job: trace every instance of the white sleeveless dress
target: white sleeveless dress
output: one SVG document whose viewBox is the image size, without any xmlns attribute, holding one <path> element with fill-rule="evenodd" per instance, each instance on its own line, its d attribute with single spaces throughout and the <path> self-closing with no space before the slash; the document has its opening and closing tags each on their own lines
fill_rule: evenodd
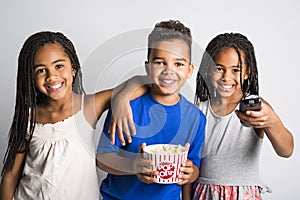
<svg viewBox="0 0 300 200">
<path fill-rule="evenodd" d="M 95 139 L 94 129 L 90 125 L 85 119 L 82 109 L 74 115 L 62 121 L 52 124 L 36 124 L 32 139 L 29 146 L 29 151 L 27 155 L 22 177 L 15 193 L 14 200 L 26 199 L 43 200 L 94 200 L 99 199 L 99 184 L 95 159 L 96 145 L 98 140 Z"/>
</svg>

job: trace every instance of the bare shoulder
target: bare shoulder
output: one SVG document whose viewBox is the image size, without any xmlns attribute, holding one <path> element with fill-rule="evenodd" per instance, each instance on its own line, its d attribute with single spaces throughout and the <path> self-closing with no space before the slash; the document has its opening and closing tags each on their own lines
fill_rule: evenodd
<svg viewBox="0 0 300 200">
<path fill-rule="evenodd" d="M 110 90 L 105 90 L 92 94 L 88 94 L 84 96 L 84 112 L 86 120 L 92 125 L 96 123 L 97 123 L 97 121 L 101 116 L 104 111 L 109 108 L 112 91 Z"/>
<path fill-rule="evenodd" d="M 93 128 L 97 121 L 97 115 L 95 111 L 95 95 L 93 94 L 88 94 L 90 95 L 85 95 L 83 99 L 83 109 L 82 107 L 84 114 L 85 118 Z"/>
</svg>

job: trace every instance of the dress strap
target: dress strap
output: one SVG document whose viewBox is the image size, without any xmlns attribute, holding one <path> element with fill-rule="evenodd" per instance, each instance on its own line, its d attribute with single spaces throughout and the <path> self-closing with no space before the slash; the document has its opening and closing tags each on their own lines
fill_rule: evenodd
<svg viewBox="0 0 300 200">
<path fill-rule="evenodd" d="M 84 99 L 85 95 L 82 95 L 81 98 L 81 105 L 80 110 L 82 110 L 83 112 L 84 106 Z"/>
</svg>

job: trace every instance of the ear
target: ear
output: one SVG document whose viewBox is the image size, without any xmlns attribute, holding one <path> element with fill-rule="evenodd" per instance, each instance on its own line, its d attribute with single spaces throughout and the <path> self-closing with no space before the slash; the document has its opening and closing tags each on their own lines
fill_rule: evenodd
<svg viewBox="0 0 300 200">
<path fill-rule="evenodd" d="M 149 61 L 145 61 L 145 69 L 148 76 L 150 74 L 150 70 Z"/>
<path fill-rule="evenodd" d="M 244 77 L 244 80 L 247 80 L 249 77 L 250 72 L 250 68 L 248 68 Z"/>
<path fill-rule="evenodd" d="M 188 79 L 192 76 L 194 69 L 194 64 L 191 63 L 189 66 L 187 75 L 187 79 Z"/>
<path fill-rule="evenodd" d="M 73 67 L 72 70 L 72 74 L 73 78 L 74 78 L 76 74 L 76 71 Z"/>
</svg>

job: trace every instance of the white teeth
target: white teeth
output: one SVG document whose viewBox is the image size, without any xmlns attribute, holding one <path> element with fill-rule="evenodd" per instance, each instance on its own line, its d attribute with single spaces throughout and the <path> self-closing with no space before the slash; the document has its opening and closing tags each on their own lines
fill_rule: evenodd
<svg viewBox="0 0 300 200">
<path fill-rule="evenodd" d="M 164 83 L 169 84 L 173 83 L 175 81 L 171 80 L 163 80 Z"/>
<path fill-rule="evenodd" d="M 59 84 L 52 86 L 47 86 L 52 89 L 56 89 L 60 87 L 61 87 L 62 83 L 59 83 Z"/>
<path fill-rule="evenodd" d="M 232 88 L 232 85 L 223 85 L 222 87 L 226 89 L 228 89 Z"/>
</svg>

